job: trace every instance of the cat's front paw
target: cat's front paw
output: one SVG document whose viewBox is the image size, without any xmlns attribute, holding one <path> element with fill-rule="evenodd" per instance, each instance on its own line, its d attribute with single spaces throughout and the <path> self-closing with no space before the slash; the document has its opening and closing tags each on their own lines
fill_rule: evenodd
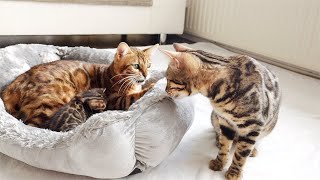
<svg viewBox="0 0 320 180">
<path fill-rule="evenodd" d="M 241 180 L 242 178 L 242 172 L 233 168 L 229 168 L 227 172 L 225 174 L 226 179 L 229 180 Z"/>
<path fill-rule="evenodd" d="M 223 168 L 223 164 L 220 160 L 216 159 L 212 160 L 211 160 L 209 164 L 209 168 L 215 171 L 221 171 Z"/>
<path fill-rule="evenodd" d="M 148 85 L 149 86 L 145 88 L 145 92 L 146 92 L 152 89 L 153 87 L 154 89 L 155 83 L 150 83 L 152 84 Z"/>
</svg>

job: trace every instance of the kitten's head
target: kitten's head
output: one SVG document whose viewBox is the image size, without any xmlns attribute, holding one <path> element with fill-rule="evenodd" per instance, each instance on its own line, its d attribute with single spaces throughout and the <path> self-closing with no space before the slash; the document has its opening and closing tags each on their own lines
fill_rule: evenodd
<svg viewBox="0 0 320 180">
<path fill-rule="evenodd" d="M 115 77 L 121 86 L 123 83 L 133 85 L 133 86 L 137 85 L 141 85 L 145 82 L 148 77 L 149 73 L 149 69 L 151 65 L 151 61 L 150 58 L 153 52 L 157 49 L 158 45 L 158 44 L 155 45 L 143 50 L 141 50 L 137 48 L 129 47 L 126 43 L 122 42 L 118 45 L 114 61 L 114 71 L 117 77 Z"/>
<path fill-rule="evenodd" d="M 179 44 L 174 43 L 174 47 L 177 52 L 170 51 L 164 50 L 160 50 L 169 56 L 171 60 L 168 67 L 166 74 L 167 82 L 166 91 L 170 97 L 180 98 L 184 97 L 189 96 L 194 93 L 194 85 L 193 81 L 195 76 L 199 70 L 201 64 L 200 63 L 199 59 L 187 51 L 193 50 L 191 49 Z"/>
</svg>

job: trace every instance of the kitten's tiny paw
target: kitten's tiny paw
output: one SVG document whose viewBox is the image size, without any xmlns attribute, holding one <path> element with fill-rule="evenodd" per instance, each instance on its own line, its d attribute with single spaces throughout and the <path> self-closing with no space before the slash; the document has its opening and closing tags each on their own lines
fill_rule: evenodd
<svg viewBox="0 0 320 180">
<path fill-rule="evenodd" d="M 91 109 L 92 110 L 99 111 L 103 111 L 106 107 L 107 105 L 105 101 L 101 100 L 92 100 L 88 102 L 88 104 Z"/>
<path fill-rule="evenodd" d="M 256 157 L 258 153 L 257 149 L 255 148 L 254 148 L 251 153 L 250 156 L 251 157 Z"/>
<path fill-rule="evenodd" d="M 221 161 L 217 159 L 213 159 L 215 160 L 211 160 L 209 166 L 209 168 L 215 171 L 221 171 L 223 169 L 223 165 Z"/>
<path fill-rule="evenodd" d="M 227 172 L 225 174 L 226 179 L 229 180 L 241 180 L 242 178 L 242 173 L 240 171 L 230 168 L 229 168 Z"/>
</svg>

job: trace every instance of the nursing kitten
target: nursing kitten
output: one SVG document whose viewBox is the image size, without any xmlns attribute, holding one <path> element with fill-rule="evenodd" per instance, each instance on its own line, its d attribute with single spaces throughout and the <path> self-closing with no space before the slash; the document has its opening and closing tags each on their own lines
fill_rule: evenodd
<svg viewBox="0 0 320 180">
<path fill-rule="evenodd" d="M 102 112 L 107 108 L 107 103 L 105 94 L 104 89 L 100 88 L 96 88 L 84 92 L 77 95 L 68 103 L 58 110 L 52 117 L 48 123 L 45 128 L 55 131 L 60 131 L 65 132 L 73 129 L 79 125 L 83 123 L 91 116 L 96 113 Z"/>
<path fill-rule="evenodd" d="M 216 158 L 210 162 L 210 168 L 215 171 L 221 171 L 227 163 L 231 145 L 235 139 L 235 151 L 232 163 L 225 175 L 228 180 L 236 180 L 241 179 L 243 167 L 247 158 L 251 153 L 255 153 L 255 145 L 258 140 L 271 132 L 277 122 L 281 95 L 277 77 L 265 67 L 251 57 L 245 56 L 232 56 L 227 58 L 219 56 L 199 50 L 194 50 L 183 46 L 179 44 L 174 44 L 174 48 L 179 52 L 164 51 L 172 60 L 167 70 L 167 84 L 166 91 L 171 97 L 178 98 L 188 96 L 199 93 L 209 98 L 213 107 L 212 123 L 218 136 L 219 152 Z"/>
<path fill-rule="evenodd" d="M 22 120 L 25 124 L 42 128 L 61 107 L 67 103 L 76 95 L 93 88 L 105 88 L 108 99 L 108 109 L 127 110 L 129 106 L 146 93 L 152 86 L 147 87 L 141 90 L 141 85 L 146 79 L 149 73 L 148 69 L 151 65 L 150 58 L 152 52 L 156 49 L 158 45 L 142 50 L 135 48 L 131 48 L 125 43 L 120 43 L 118 47 L 112 65 L 86 63 L 81 61 L 63 60 L 38 65 L 33 67 L 29 70 L 16 78 L 13 82 L 6 87 L 1 94 L 6 110 L 15 117 Z"/>
</svg>

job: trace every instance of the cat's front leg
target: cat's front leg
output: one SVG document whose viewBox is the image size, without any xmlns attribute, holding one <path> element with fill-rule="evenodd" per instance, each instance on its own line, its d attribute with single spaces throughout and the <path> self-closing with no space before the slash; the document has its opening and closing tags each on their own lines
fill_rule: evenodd
<svg viewBox="0 0 320 180">
<path fill-rule="evenodd" d="M 143 96 L 145 93 L 154 87 L 154 84 L 150 84 L 148 87 L 146 87 L 142 90 L 138 92 L 125 95 L 121 96 L 116 96 L 108 99 L 108 104 L 107 109 L 110 110 L 128 110 L 130 106 Z"/>
<path fill-rule="evenodd" d="M 236 133 L 230 125 L 222 118 L 218 116 L 216 116 L 219 122 L 219 129 L 221 130 L 221 134 L 217 137 L 219 137 L 219 151 L 217 156 L 216 159 L 210 161 L 209 168 L 215 171 L 221 171 L 226 164 L 228 160 L 228 156 L 235 136 L 236 136 Z"/>
<path fill-rule="evenodd" d="M 155 86 L 155 83 L 152 83 L 148 85 L 149 86 L 144 87 L 142 91 L 145 93 L 150 90 Z"/>
<path fill-rule="evenodd" d="M 259 128 L 254 128 L 254 130 L 252 130 L 245 134 L 240 134 L 237 141 L 236 146 L 235 152 L 234 154 L 232 163 L 226 173 L 225 176 L 228 180 L 240 180 L 242 176 L 243 167 L 249 155 L 256 153 L 253 151 L 256 151 L 254 147 L 258 136 L 260 135 L 260 131 Z"/>
</svg>

